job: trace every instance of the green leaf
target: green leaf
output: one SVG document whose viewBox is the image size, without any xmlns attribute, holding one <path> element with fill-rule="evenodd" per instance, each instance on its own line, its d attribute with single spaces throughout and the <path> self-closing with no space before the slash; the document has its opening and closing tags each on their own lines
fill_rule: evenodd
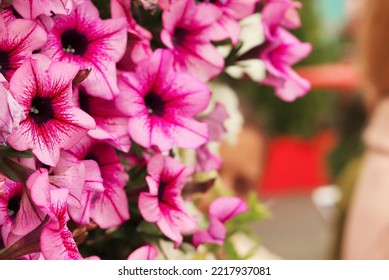
<svg viewBox="0 0 389 280">
<path fill-rule="evenodd" d="M 160 230 L 155 224 L 146 222 L 147 221 L 143 221 L 137 226 L 136 230 L 138 233 L 142 233 L 150 235 L 162 235 L 161 231 Z"/>
</svg>

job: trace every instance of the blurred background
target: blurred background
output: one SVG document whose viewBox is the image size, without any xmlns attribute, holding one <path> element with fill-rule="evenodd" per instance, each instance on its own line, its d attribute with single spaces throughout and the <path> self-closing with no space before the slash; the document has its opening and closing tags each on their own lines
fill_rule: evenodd
<svg viewBox="0 0 389 280">
<path fill-rule="evenodd" d="M 313 46 L 312 54 L 295 68 L 300 75 L 311 81 L 313 90 L 305 96 L 292 103 L 287 103 L 277 98 L 271 88 L 244 81 L 229 81 L 230 85 L 238 92 L 241 106 L 246 123 L 235 146 L 224 142 L 221 149 L 221 154 L 225 159 L 221 172 L 223 180 L 232 185 L 236 192 L 243 193 L 248 189 L 254 188 L 260 200 L 271 212 L 270 217 L 253 225 L 253 229 L 260 239 L 262 245 L 275 256 L 284 259 L 340 259 L 340 254 L 343 223 L 360 163 L 363 146 L 361 140 L 361 134 L 365 124 L 366 115 L 361 93 L 360 76 L 355 66 L 357 49 L 356 40 L 361 12 L 361 0 L 300 0 L 304 7 L 299 11 L 303 25 L 293 33 L 304 42 L 311 42 Z"/>
</svg>

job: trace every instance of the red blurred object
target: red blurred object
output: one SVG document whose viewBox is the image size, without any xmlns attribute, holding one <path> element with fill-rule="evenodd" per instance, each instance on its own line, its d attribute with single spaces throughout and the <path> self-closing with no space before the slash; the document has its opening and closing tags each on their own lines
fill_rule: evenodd
<svg viewBox="0 0 389 280">
<path fill-rule="evenodd" d="M 336 144 L 336 135 L 333 131 L 327 130 L 321 132 L 312 139 L 306 139 L 294 136 L 286 136 L 276 137 L 271 140 L 268 151 L 268 157 L 265 165 L 264 174 L 259 185 L 259 192 L 261 197 L 264 198 L 296 191 L 310 192 L 315 188 L 319 186 L 325 185 L 330 183 L 330 177 L 327 171 L 327 156 Z"/>
<path fill-rule="evenodd" d="M 316 65 L 301 67 L 296 69 L 296 72 L 305 79 L 309 80 L 312 86 L 312 89 L 326 89 L 342 91 L 355 91 L 360 89 L 361 83 L 361 76 L 358 70 L 352 63 L 344 62 L 338 62 L 340 63 L 328 64 Z"/>
</svg>

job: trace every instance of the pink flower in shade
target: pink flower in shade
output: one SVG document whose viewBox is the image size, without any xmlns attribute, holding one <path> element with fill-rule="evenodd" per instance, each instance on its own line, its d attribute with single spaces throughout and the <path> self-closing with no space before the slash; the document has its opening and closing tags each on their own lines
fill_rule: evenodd
<svg viewBox="0 0 389 280">
<path fill-rule="evenodd" d="M 248 207 L 246 203 L 241 199 L 236 197 L 220 197 L 215 200 L 212 203 L 209 210 L 210 220 L 208 230 L 201 230 L 193 234 L 192 242 L 195 247 L 197 247 L 201 244 L 206 243 L 212 243 L 220 245 L 223 245 L 227 232 L 226 228 L 224 224 L 229 220 L 234 217 L 247 211 L 248 211 Z"/>
<path fill-rule="evenodd" d="M 224 123 L 230 117 L 225 107 L 222 103 L 216 102 L 216 103 L 212 111 L 206 115 L 201 117 L 202 121 L 208 124 L 209 130 L 209 140 L 212 141 L 222 141 L 224 136 L 227 131 L 227 130 Z"/>
<path fill-rule="evenodd" d="M 175 143 L 178 147 L 185 148 L 196 148 L 208 140 L 208 132 L 207 125 L 199 122 L 194 119 L 195 115 L 201 112 L 207 107 L 210 96 L 210 92 L 206 85 L 189 75 L 184 73 L 175 72 L 172 68 L 173 60 L 171 53 L 165 50 L 158 49 L 150 58 L 139 63 L 135 73 L 124 73 L 120 76 L 119 85 L 121 93 L 116 100 L 116 106 L 124 113 L 129 116 L 129 133 L 131 138 L 136 142 L 142 146 L 148 148 L 156 146 L 162 151 L 168 151 Z"/>
<path fill-rule="evenodd" d="M 0 83 L 0 145 L 4 145 L 6 142 L 8 136 L 18 127 L 20 122 L 25 118 L 24 113 L 21 106 L 15 100 L 10 92 Z"/>
<path fill-rule="evenodd" d="M 128 23 L 127 30 L 130 34 L 138 36 L 140 38 L 147 39 L 145 40 L 150 40 L 152 37 L 151 32 L 139 25 L 137 23 L 134 19 L 131 12 L 131 0 L 110 0 L 110 6 L 112 18 L 120 18 L 124 17 L 126 18 Z"/>
<path fill-rule="evenodd" d="M 0 218 L 3 222 L 1 229 L 4 245 L 8 246 L 12 244 L 28 233 L 35 229 L 44 219 L 46 212 L 36 206 L 42 204 L 42 201 L 46 201 L 41 197 L 46 197 L 46 189 L 48 189 L 49 183 L 48 185 L 47 171 L 46 172 L 43 177 L 42 177 L 40 172 L 36 172 L 31 175 L 27 181 L 27 187 L 37 186 L 31 195 L 27 195 L 20 183 L 5 179 L 4 185 L 0 187 Z"/>
<path fill-rule="evenodd" d="M 58 161 L 61 147 L 67 149 L 71 147 L 91 129 L 95 129 L 95 123 L 93 119 L 81 110 L 72 105 L 72 81 L 79 69 L 78 67 L 67 63 L 59 62 L 53 62 L 48 58 L 42 55 L 37 55 L 24 63 L 15 73 L 10 82 L 10 90 L 16 100 L 22 107 L 27 118 L 21 122 L 19 127 L 9 136 L 8 141 L 11 146 L 17 150 L 23 151 L 30 148 L 42 163 L 52 166 L 55 166 Z"/>
<path fill-rule="evenodd" d="M 4 177 L 0 177 L 0 227 L 6 224 L 11 224 L 16 218 L 18 212 L 20 208 L 21 199 L 23 195 L 23 186 L 18 182 L 14 182 Z"/>
<path fill-rule="evenodd" d="M 267 0 L 262 12 L 262 20 L 264 31 L 265 36 L 267 40 L 272 41 L 277 38 L 278 27 L 283 26 L 289 29 L 294 29 L 300 27 L 301 23 L 299 15 L 296 9 L 302 7 L 301 3 L 296 1 L 290 0 Z"/>
<path fill-rule="evenodd" d="M 195 171 L 198 172 L 209 172 L 214 171 L 220 169 L 220 168 L 222 164 L 222 159 L 220 156 L 216 155 L 209 149 L 207 145 L 203 145 L 196 149 L 196 162 Z"/>
<path fill-rule="evenodd" d="M 295 99 L 304 95 L 310 90 L 311 86 L 309 82 L 298 75 L 291 67 L 294 64 L 307 56 L 311 51 L 312 47 L 310 43 L 302 43 L 293 35 L 284 29 L 280 28 L 278 32 L 278 39 L 271 42 L 266 42 L 261 52 L 260 57 L 263 61 L 266 69 L 268 73 L 264 80 L 261 83 L 268 85 L 274 86 L 278 97 L 285 101 L 294 101 Z"/>
<path fill-rule="evenodd" d="M 222 72 L 224 65 L 224 59 L 210 41 L 212 37 L 212 26 L 222 14 L 219 8 L 213 5 L 196 5 L 194 0 L 178 0 L 172 2 L 169 9 L 163 12 L 162 19 L 164 28 L 161 33 L 161 40 L 172 52 L 174 56 L 176 70 L 177 69 L 188 72 L 192 74 L 203 81 L 207 81 Z"/>
<path fill-rule="evenodd" d="M 150 245 L 145 245 L 141 247 L 132 252 L 128 257 L 127 260 L 155 260 L 157 257 L 159 253 L 157 249 L 154 246 Z"/>
<path fill-rule="evenodd" d="M 73 9 L 75 7 L 85 1 L 83 0 L 13 0 L 12 3 L 13 6 L 16 11 L 25 18 L 34 19 L 43 14 L 49 16 L 53 15 L 51 13 L 58 14 L 69 14 Z"/>
<path fill-rule="evenodd" d="M 50 191 L 51 197 L 51 210 L 54 217 L 49 222 L 42 231 L 40 241 L 42 254 L 45 259 L 58 260 L 76 260 L 83 259 L 79 252 L 76 244 L 70 231 L 67 227 L 67 222 L 69 219 L 67 213 L 67 189 L 59 189 Z"/>
<path fill-rule="evenodd" d="M 102 140 L 110 144 L 116 148 L 124 152 L 128 152 L 131 144 L 128 132 L 128 118 L 117 110 L 114 100 L 107 100 L 89 95 L 84 87 L 80 85 L 74 92 L 73 99 L 75 104 L 94 119 L 96 123 L 96 128 L 88 131 L 88 135 L 93 138 L 98 140 Z"/>
<path fill-rule="evenodd" d="M 40 245 L 43 257 L 46 259 L 70 260 L 68 259 L 82 259 L 81 255 L 79 254 L 77 246 L 73 238 L 72 234 L 67 227 L 67 222 L 69 219 L 67 213 L 68 189 L 51 189 L 49 181 L 48 171 L 45 169 L 37 169 L 29 178 L 27 182 L 27 188 L 29 189 L 31 199 L 41 212 L 49 216 L 49 220 L 43 229 L 40 238 Z"/>
<path fill-rule="evenodd" d="M 81 176 L 77 178 L 77 174 L 73 174 L 72 178 L 73 178 L 77 181 L 82 181 L 82 186 L 80 190 L 78 184 L 70 186 L 70 191 L 68 201 L 68 211 L 70 216 L 77 224 L 84 225 L 90 225 L 90 208 L 91 200 L 95 195 L 96 193 L 100 193 L 104 191 L 103 180 L 98 164 L 92 159 L 81 160 L 72 154 L 66 151 L 61 151 L 61 158 L 56 168 L 62 165 L 69 166 L 68 172 L 78 166 L 77 169 L 81 169 L 85 172 Z M 75 200 L 79 204 L 69 202 L 69 198 Z M 72 189 L 77 192 L 72 196 Z M 78 193 L 81 190 L 81 194 Z"/>
<path fill-rule="evenodd" d="M 88 0 L 76 8 L 69 16 L 55 16 L 54 21 L 55 25 L 49 33 L 47 42 L 41 51 L 56 61 L 68 62 L 77 65 L 82 69 L 93 69 L 82 85 L 87 89 L 89 94 L 106 99 L 112 99 L 120 93 L 117 86 L 116 71 L 116 64 L 123 55 L 125 50 L 127 39 L 126 29 L 127 25 L 125 18 L 100 20 L 97 8 Z"/>
<path fill-rule="evenodd" d="M 139 209 L 144 219 L 149 222 L 156 223 L 162 232 L 168 237 L 175 242 L 175 247 L 179 246 L 183 239 L 182 234 L 188 233 L 196 229 L 197 225 L 196 219 L 185 211 L 185 205 L 181 195 L 183 187 L 193 170 L 183 165 L 172 158 L 162 156 L 161 154 L 157 154 L 150 159 L 147 167 L 148 175 L 146 179 L 149 189 L 149 193 L 143 192 L 139 195 Z"/>
<path fill-rule="evenodd" d="M 254 10 L 257 0 L 215 0 L 211 1 L 202 1 L 205 2 L 198 5 L 215 5 L 221 10 L 222 14 L 212 26 L 212 40 L 218 41 L 230 38 L 234 46 L 238 41 L 240 34 L 240 29 L 239 20 L 240 20 L 252 14 Z"/>
<path fill-rule="evenodd" d="M 91 139 L 85 138 L 81 141 L 69 151 L 72 155 L 80 160 L 92 160 L 96 162 L 100 168 L 101 176 L 103 180 L 104 192 L 99 192 L 90 190 L 85 190 L 84 195 L 85 200 L 81 202 L 82 207 L 79 210 L 73 209 L 71 215 L 77 217 L 78 221 L 83 221 L 83 224 L 87 224 L 90 217 L 102 228 L 108 228 L 121 225 L 123 222 L 127 221 L 130 217 L 128 205 L 128 200 L 124 189 L 129 178 L 113 148 L 109 144 L 102 142 L 98 142 Z"/>
<path fill-rule="evenodd" d="M 0 73 L 9 81 L 14 73 L 22 64 L 25 60 L 31 57 L 33 51 L 41 48 L 47 39 L 46 32 L 34 21 L 21 19 L 17 19 L 10 21 L 6 24 L 2 15 L 0 18 Z"/>
</svg>

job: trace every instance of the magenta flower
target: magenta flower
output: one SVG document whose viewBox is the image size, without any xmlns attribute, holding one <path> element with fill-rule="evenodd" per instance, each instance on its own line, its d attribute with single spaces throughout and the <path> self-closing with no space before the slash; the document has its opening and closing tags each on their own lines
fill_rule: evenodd
<svg viewBox="0 0 389 280">
<path fill-rule="evenodd" d="M 209 149 L 208 145 L 205 144 L 196 149 L 196 160 L 195 171 L 198 172 L 209 172 L 217 170 L 222 166 L 222 159 L 220 156 L 216 155 Z"/>
<path fill-rule="evenodd" d="M 208 124 L 209 130 L 209 137 L 210 141 L 222 141 L 224 136 L 227 131 L 227 130 L 224 123 L 230 117 L 225 107 L 222 103 L 216 102 L 214 107 L 211 112 L 201 118 L 202 121 Z"/>
<path fill-rule="evenodd" d="M 73 106 L 71 101 L 72 89 L 72 81 L 79 69 L 78 67 L 67 63 L 57 62 L 53 62 L 48 58 L 42 55 L 36 55 L 35 57 L 28 60 L 16 71 L 10 82 L 10 90 L 16 100 L 22 107 L 27 118 L 21 122 L 19 127 L 9 136 L 8 140 L 10 145 L 17 150 L 23 151 L 30 148 L 42 163 L 52 166 L 55 166 L 58 161 L 61 147 L 67 149 L 71 147 L 91 129 L 95 129 L 95 123 L 93 119 L 81 110 Z"/>
<path fill-rule="evenodd" d="M 293 35 L 280 27 L 277 33 L 278 39 L 271 42 L 267 42 L 261 52 L 260 57 L 263 61 L 268 72 L 268 74 L 262 82 L 264 84 L 274 86 L 278 97 L 286 101 L 294 101 L 295 99 L 304 95 L 310 90 L 311 86 L 309 82 L 298 75 L 291 67 L 294 64 L 307 56 L 311 51 L 312 47 L 310 43 L 302 43 Z"/>
<path fill-rule="evenodd" d="M 42 47 L 47 39 L 46 33 L 35 21 L 20 19 L 10 21 L 6 24 L 2 15 L 0 18 L 0 73 L 9 81 L 14 73 L 22 64 L 25 60 L 31 57 L 33 51 Z"/>
<path fill-rule="evenodd" d="M 19 124 L 25 117 L 22 108 L 16 101 L 13 97 L 11 93 L 0 83 L 0 145 L 5 145 L 7 138 L 14 130 L 18 128 Z"/>
<path fill-rule="evenodd" d="M 110 6 L 111 10 L 112 18 L 119 18 L 124 17 L 127 19 L 128 25 L 127 29 L 129 33 L 143 39 L 150 40 L 152 36 L 150 32 L 146 29 L 139 25 L 137 23 L 134 19 L 131 12 L 131 0 L 110 0 Z"/>
<path fill-rule="evenodd" d="M 299 15 L 296 9 L 302 7 L 301 3 L 296 1 L 290 0 L 267 0 L 262 12 L 262 20 L 264 31 L 265 36 L 267 40 L 272 41 L 276 39 L 277 35 L 277 31 L 280 26 L 290 29 L 294 29 L 300 27 L 301 23 Z"/>
<path fill-rule="evenodd" d="M 240 29 L 239 20 L 240 20 L 252 14 L 254 10 L 257 0 L 216 0 L 216 1 L 205 2 L 199 5 L 215 5 L 221 10 L 222 14 L 212 26 L 212 40 L 218 41 L 230 38 L 233 45 L 237 44 L 240 34 Z"/>
<path fill-rule="evenodd" d="M 119 86 L 122 92 L 116 100 L 116 106 L 124 113 L 129 116 L 129 133 L 131 138 L 136 142 L 142 146 L 148 148 L 156 146 L 162 151 L 170 150 L 175 143 L 178 147 L 187 148 L 196 148 L 208 140 L 208 132 L 207 125 L 199 122 L 194 119 L 195 115 L 203 111 L 207 106 L 209 101 L 210 95 L 209 89 L 201 82 L 187 74 L 175 72 L 172 68 L 173 58 L 168 51 L 159 49 L 154 53 L 152 57 L 139 63 L 135 73 L 123 73 L 120 77 Z"/>
<path fill-rule="evenodd" d="M 124 189 L 128 180 L 128 174 L 124 171 L 124 167 L 121 163 L 113 148 L 106 143 L 95 141 L 91 139 L 85 138 L 81 141 L 69 151 L 72 155 L 80 160 L 91 160 L 97 163 L 99 167 L 103 181 L 104 191 L 97 191 L 87 187 L 84 191 L 83 199 L 81 203 L 82 207 L 77 210 L 73 208 L 71 214 L 84 224 L 88 224 L 91 217 L 101 228 L 108 228 L 121 225 L 123 222 L 127 221 L 130 217 L 128 206 L 128 200 Z"/>
<path fill-rule="evenodd" d="M 146 29 L 139 25 L 137 23 L 134 19 L 131 12 L 131 0 L 110 0 L 112 18 L 117 18 L 124 17 L 127 19 L 128 25 L 127 29 L 128 33 L 128 38 L 126 50 L 122 58 L 117 64 L 117 69 L 128 71 L 132 71 L 140 61 L 147 58 L 152 54 L 152 50 L 150 45 L 150 41 L 152 37 L 151 33 Z"/>
<path fill-rule="evenodd" d="M 29 19 L 34 19 L 43 14 L 48 16 L 52 16 L 52 12 L 55 14 L 69 14 L 75 6 L 81 4 L 85 0 L 13 0 L 12 4 L 15 10 L 22 16 Z"/>
<path fill-rule="evenodd" d="M 35 211 L 40 210 L 44 214 L 49 216 L 49 220 L 43 229 L 40 238 L 40 245 L 42 254 L 45 259 L 82 259 L 81 255 L 79 254 L 77 246 L 73 238 L 72 234 L 67 227 L 67 222 L 69 219 L 67 213 L 68 189 L 51 189 L 49 181 L 48 171 L 41 168 L 34 172 L 29 178 L 27 182 L 27 187 L 30 192 L 30 196 L 33 202 L 37 207 Z"/>
<path fill-rule="evenodd" d="M 213 5 L 196 5 L 194 0 L 178 0 L 172 2 L 168 10 L 164 10 L 162 18 L 164 28 L 161 33 L 161 40 L 172 52 L 174 56 L 176 70 L 177 69 L 188 72 L 192 74 L 203 81 L 207 81 L 222 72 L 224 65 L 224 59 L 210 41 L 212 37 L 212 26 L 222 14 L 219 8 Z"/>
<path fill-rule="evenodd" d="M 148 175 L 146 179 L 149 189 L 149 193 L 143 192 L 139 195 L 139 209 L 144 219 L 149 222 L 156 223 L 162 232 L 168 237 L 175 242 L 176 248 L 180 245 L 183 239 L 182 234 L 188 233 L 196 229 L 197 225 L 195 217 L 188 214 L 185 209 L 185 205 L 181 195 L 183 187 L 193 170 L 183 165 L 172 158 L 162 156 L 161 154 L 157 154 L 150 159 L 147 167 Z"/>
<path fill-rule="evenodd" d="M 114 100 L 107 100 L 89 95 L 84 87 L 80 85 L 74 92 L 73 99 L 75 104 L 94 119 L 96 123 L 96 128 L 88 131 L 88 135 L 93 138 L 98 140 L 102 140 L 112 145 L 116 148 L 124 152 L 129 152 L 131 142 L 128 133 L 128 118 L 117 110 Z"/>
<path fill-rule="evenodd" d="M 23 195 L 23 187 L 20 183 L 12 181 L 4 177 L 0 177 L 0 227 L 6 224 L 12 224 L 15 219 L 20 208 L 21 199 Z"/>
<path fill-rule="evenodd" d="M 83 259 L 79 252 L 76 244 L 70 231 L 67 226 L 67 222 L 69 219 L 67 215 L 67 189 L 59 189 L 50 191 L 51 200 L 50 203 L 50 209 L 54 218 L 52 218 L 42 231 L 40 241 L 41 251 L 44 258 L 54 260 L 76 260 Z"/>
<path fill-rule="evenodd" d="M 135 250 L 128 256 L 127 260 L 155 260 L 157 257 L 159 253 L 157 249 L 154 246 L 150 245 L 145 245 Z"/>
<path fill-rule="evenodd" d="M 125 18 L 100 20 L 98 11 L 89 0 L 80 5 L 68 16 L 55 16 L 54 21 L 55 25 L 49 33 L 47 42 L 41 51 L 56 61 L 68 62 L 77 65 L 82 69 L 92 69 L 91 73 L 82 84 L 87 90 L 89 94 L 106 99 L 112 99 L 120 93 L 117 86 L 116 69 L 115 65 L 123 55 L 125 50 L 127 39 L 126 29 L 127 25 Z"/>
<path fill-rule="evenodd" d="M 247 211 L 248 211 L 248 207 L 246 203 L 241 199 L 236 197 L 220 197 L 215 200 L 212 203 L 209 210 L 210 220 L 208 230 L 201 230 L 193 234 L 193 245 L 197 248 L 200 244 L 207 243 L 212 243 L 220 245 L 223 245 L 227 232 L 226 228 L 224 224 L 229 220 L 234 217 Z"/>
</svg>

